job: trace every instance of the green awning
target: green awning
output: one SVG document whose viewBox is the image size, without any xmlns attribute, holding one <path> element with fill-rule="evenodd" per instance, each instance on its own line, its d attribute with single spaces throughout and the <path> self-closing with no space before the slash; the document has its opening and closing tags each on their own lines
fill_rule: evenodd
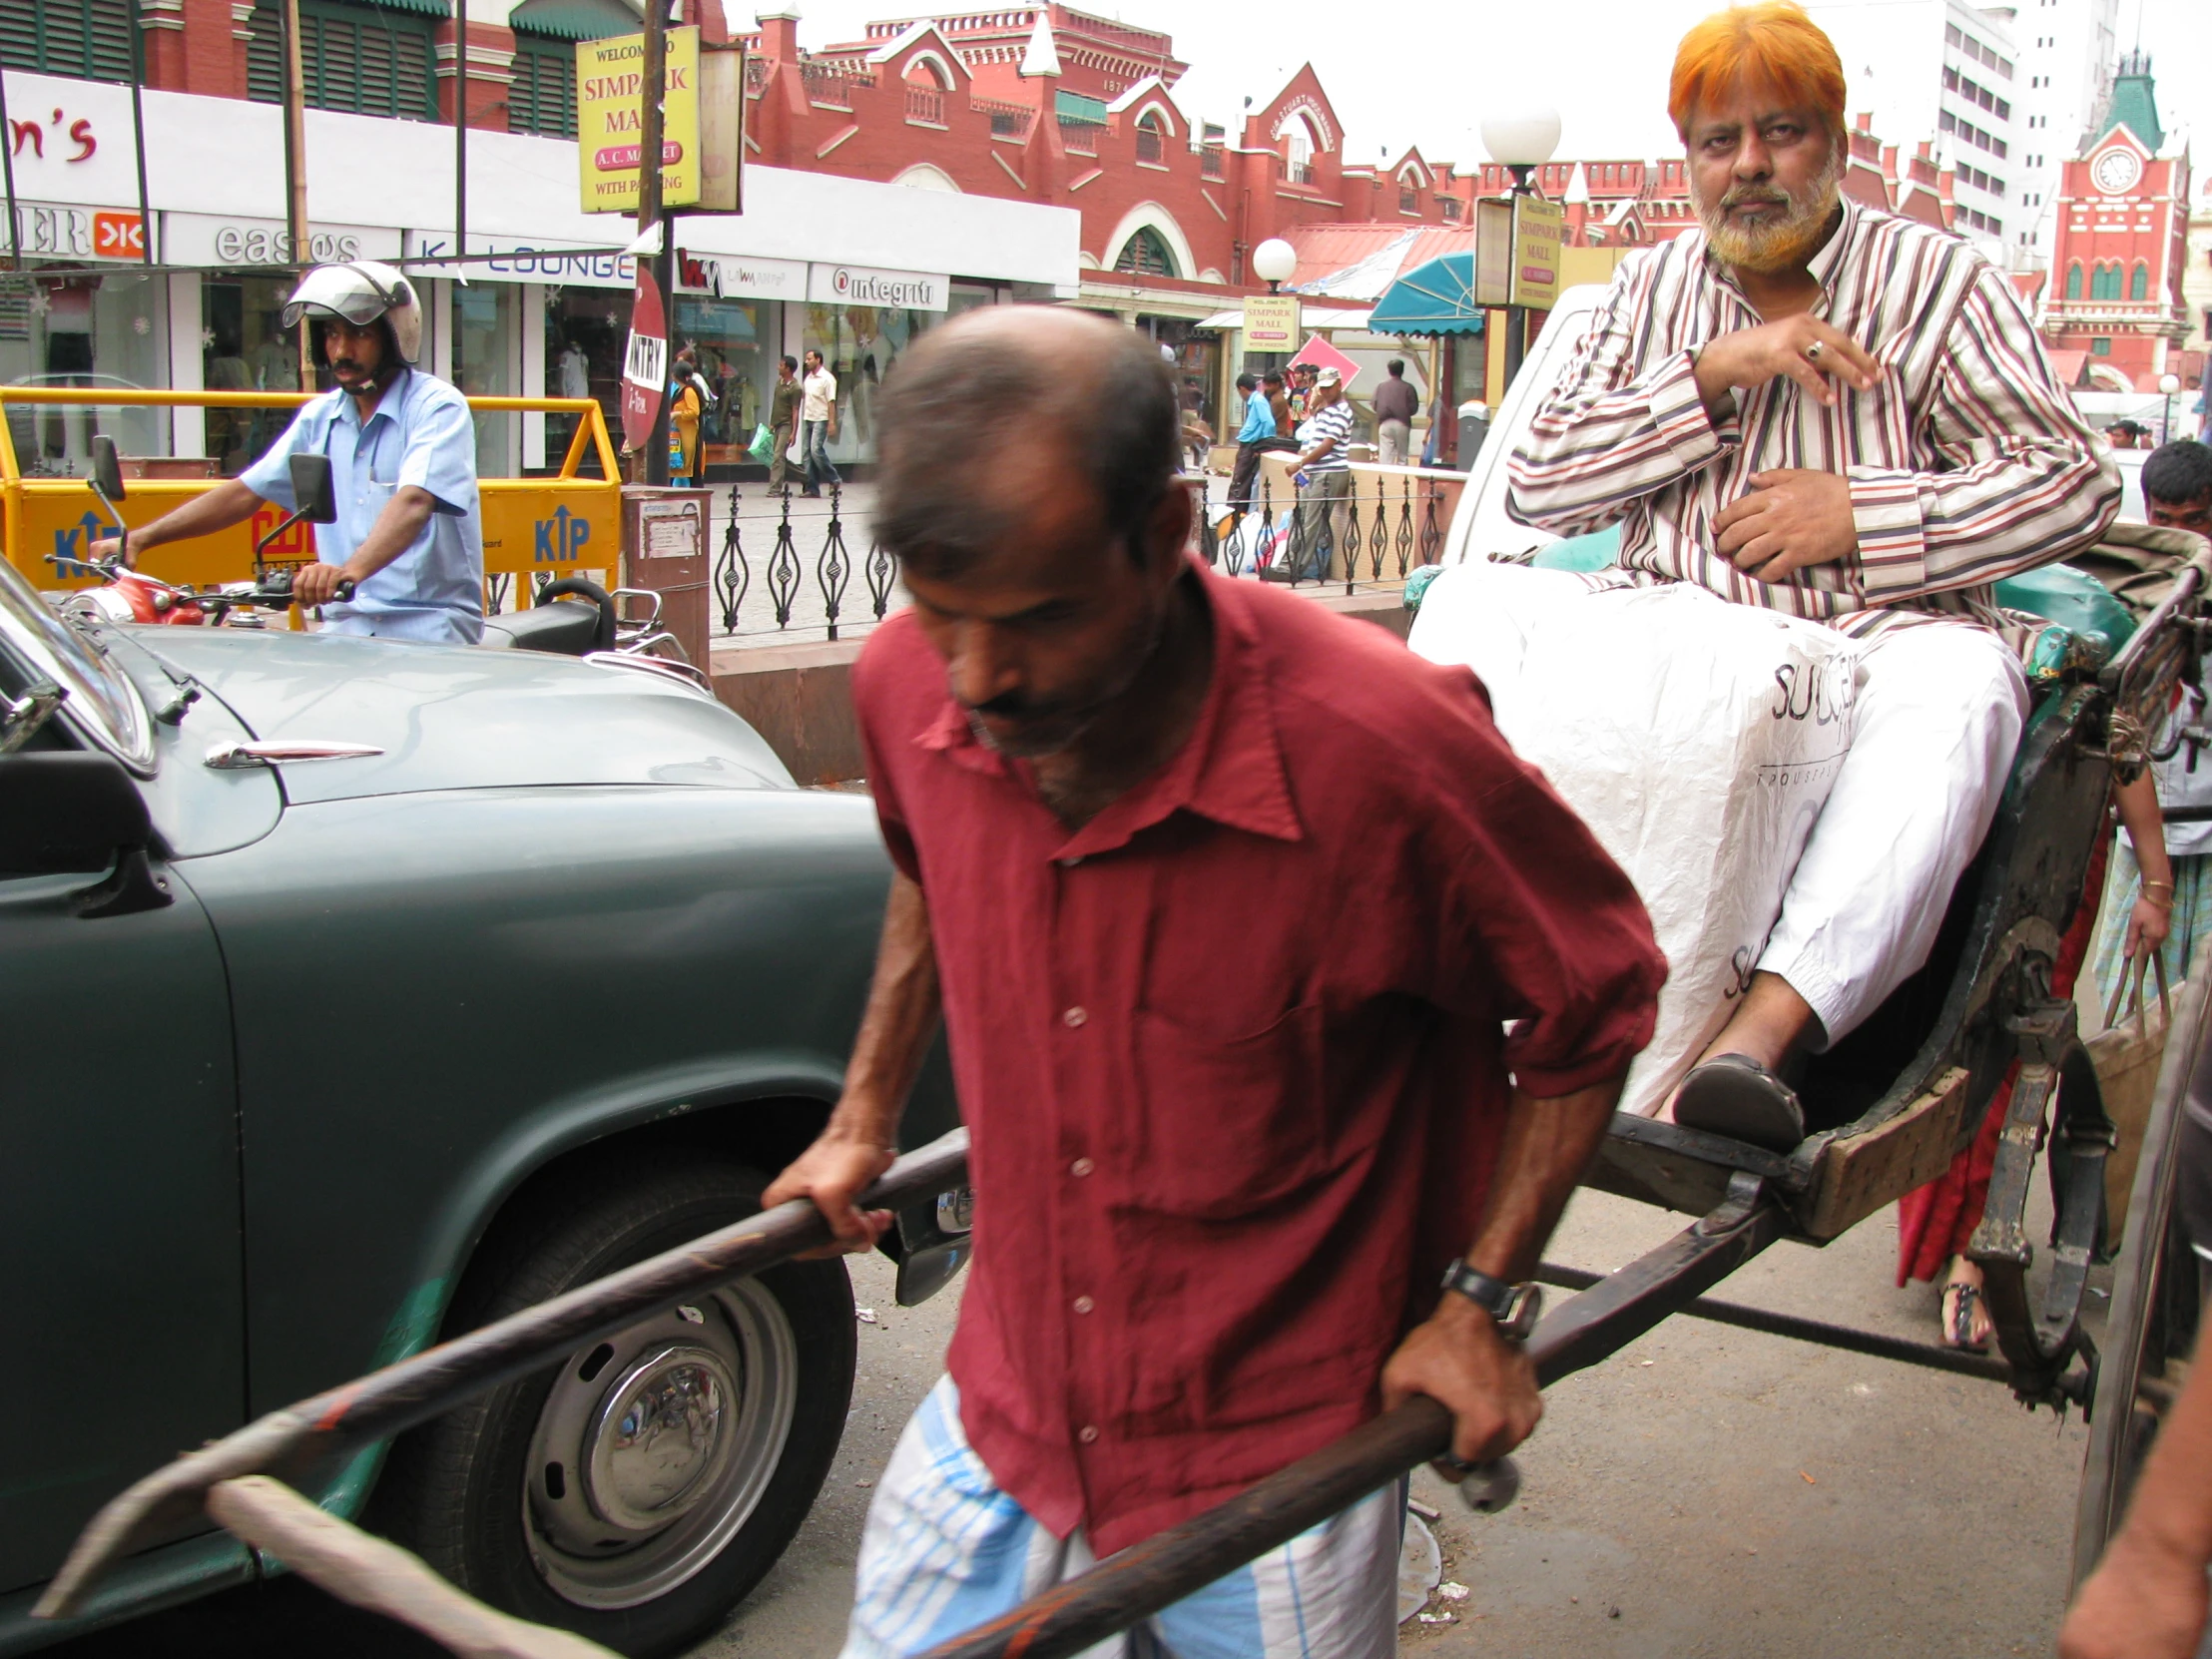
<svg viewBox="0 0 2212 1659">
<path fill-rule="evenodd" d="M 643 27 L 640 15 L 621 0 L 524 0 L 509 16 L 509 26 L 517 31 L 579 41 L 639 32 Z"/>
<path fill-rule="evenodd" d="M 1062 123 L 1096 124 L 1103 125 L 1107 117 L 1107 104 L 1102 100 L 1070 92 L 1055 92 L 1055 113 Z"/>
<path fill-rule="evenodd" d="M 353 4 L 365 5 L 371 8 L 406 12 L 446 19 L 453 15 L 453 9 L 447 0 L 349 0 Z"/>
<path fill-rule="evenodd" d="M 1457 253 L 1430 260 L 1395 280 L 1375 306 L 1368 321 L 1369 332 L 1399 335 L 1481 335 L 1485 326 L 1485 310 L 1473 302 L 1473 254 Z"/>
</svg>

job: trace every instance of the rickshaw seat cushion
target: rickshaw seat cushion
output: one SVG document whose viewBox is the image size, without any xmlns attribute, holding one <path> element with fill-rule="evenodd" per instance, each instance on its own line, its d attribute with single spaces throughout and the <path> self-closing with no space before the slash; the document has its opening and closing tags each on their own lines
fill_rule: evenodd
<svg viewBox="0 0 2212 1659">
<path fill-rule="evenodd" d="M 2123 648 L 2137 627 L 2135 615 L 2092 575 L 2064 564 L 2052 564 L 2001 579 L 1994 586 L 1996 602 L 2004 609 L 2026 613 L 2064 627 L 2078 637 L 2101 636 L 2106 643 L 2106 658 Z"/>
<path fill-rule="evenodd" d="M 1561 539 L 1538 549 L 1530 561 L 1534 568 L 1583 573 L 1609 568 L 1618 562 L 1621 534 L 1618 524 L 1588 534 Z"/>
</svg>

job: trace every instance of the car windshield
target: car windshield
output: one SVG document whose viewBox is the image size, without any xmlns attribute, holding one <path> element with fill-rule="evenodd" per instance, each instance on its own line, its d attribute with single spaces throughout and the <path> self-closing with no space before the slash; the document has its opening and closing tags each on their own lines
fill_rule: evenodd
<svg viewBox="0 0 2212 1659">
<path fill-rule="evenodd" d="M 0 671 L 11 681 L 22 675 L 22 683 L 0 687 L 0 691 L 19 696 L 28 684 L 49 679 L 69 693 L 61 711 L 86 736 L 134 770 L 149 775 L 154 769 L 155 752 L 148 712 L 126 674 L 90 641 L 50 609 L 10 561 L 0 556 Z"/>
</svg>

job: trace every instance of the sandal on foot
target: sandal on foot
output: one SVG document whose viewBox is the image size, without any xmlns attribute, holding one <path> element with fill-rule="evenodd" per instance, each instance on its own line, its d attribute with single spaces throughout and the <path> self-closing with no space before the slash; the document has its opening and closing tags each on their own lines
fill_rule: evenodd
<svg viewBox="0 0 2212 1659">
<path fill-rule="evenodd" d="M 1969 1353 L 1987 1353 L 1987 1338 L 1976 1340 L 1973 1335 L 1974 1314 L 1982 1299 L 1981 1289 L 1969 1283 L 1954 1281 L 1944 1284 L 1939 1305 L 1943 1346 Z"/>
<path fill-rule="evenodd" d="M 1675 1098 L 1674 1121 L 1686 1127 L 1722 1135 L 1770 1150 L 1788 1153 L 1805 1138 L 1805 1116 L 1797 1093 L 1765 1066 L 1741 1054 L 1722 1054 L 1691 1069 Z"/>
</svg>

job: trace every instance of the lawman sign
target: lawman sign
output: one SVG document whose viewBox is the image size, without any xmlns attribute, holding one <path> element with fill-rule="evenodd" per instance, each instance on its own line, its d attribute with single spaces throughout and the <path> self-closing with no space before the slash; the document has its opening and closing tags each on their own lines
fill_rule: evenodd
<svg viewBox="0 0 2212 1659">
<path fill-rule="evenodd" d="M 815 264 L 810 273 L 808 298 L 815 303 L 859 305 L 937 311 L 948 309 L 949 276 L 851 266 Z"/>
</svg>

